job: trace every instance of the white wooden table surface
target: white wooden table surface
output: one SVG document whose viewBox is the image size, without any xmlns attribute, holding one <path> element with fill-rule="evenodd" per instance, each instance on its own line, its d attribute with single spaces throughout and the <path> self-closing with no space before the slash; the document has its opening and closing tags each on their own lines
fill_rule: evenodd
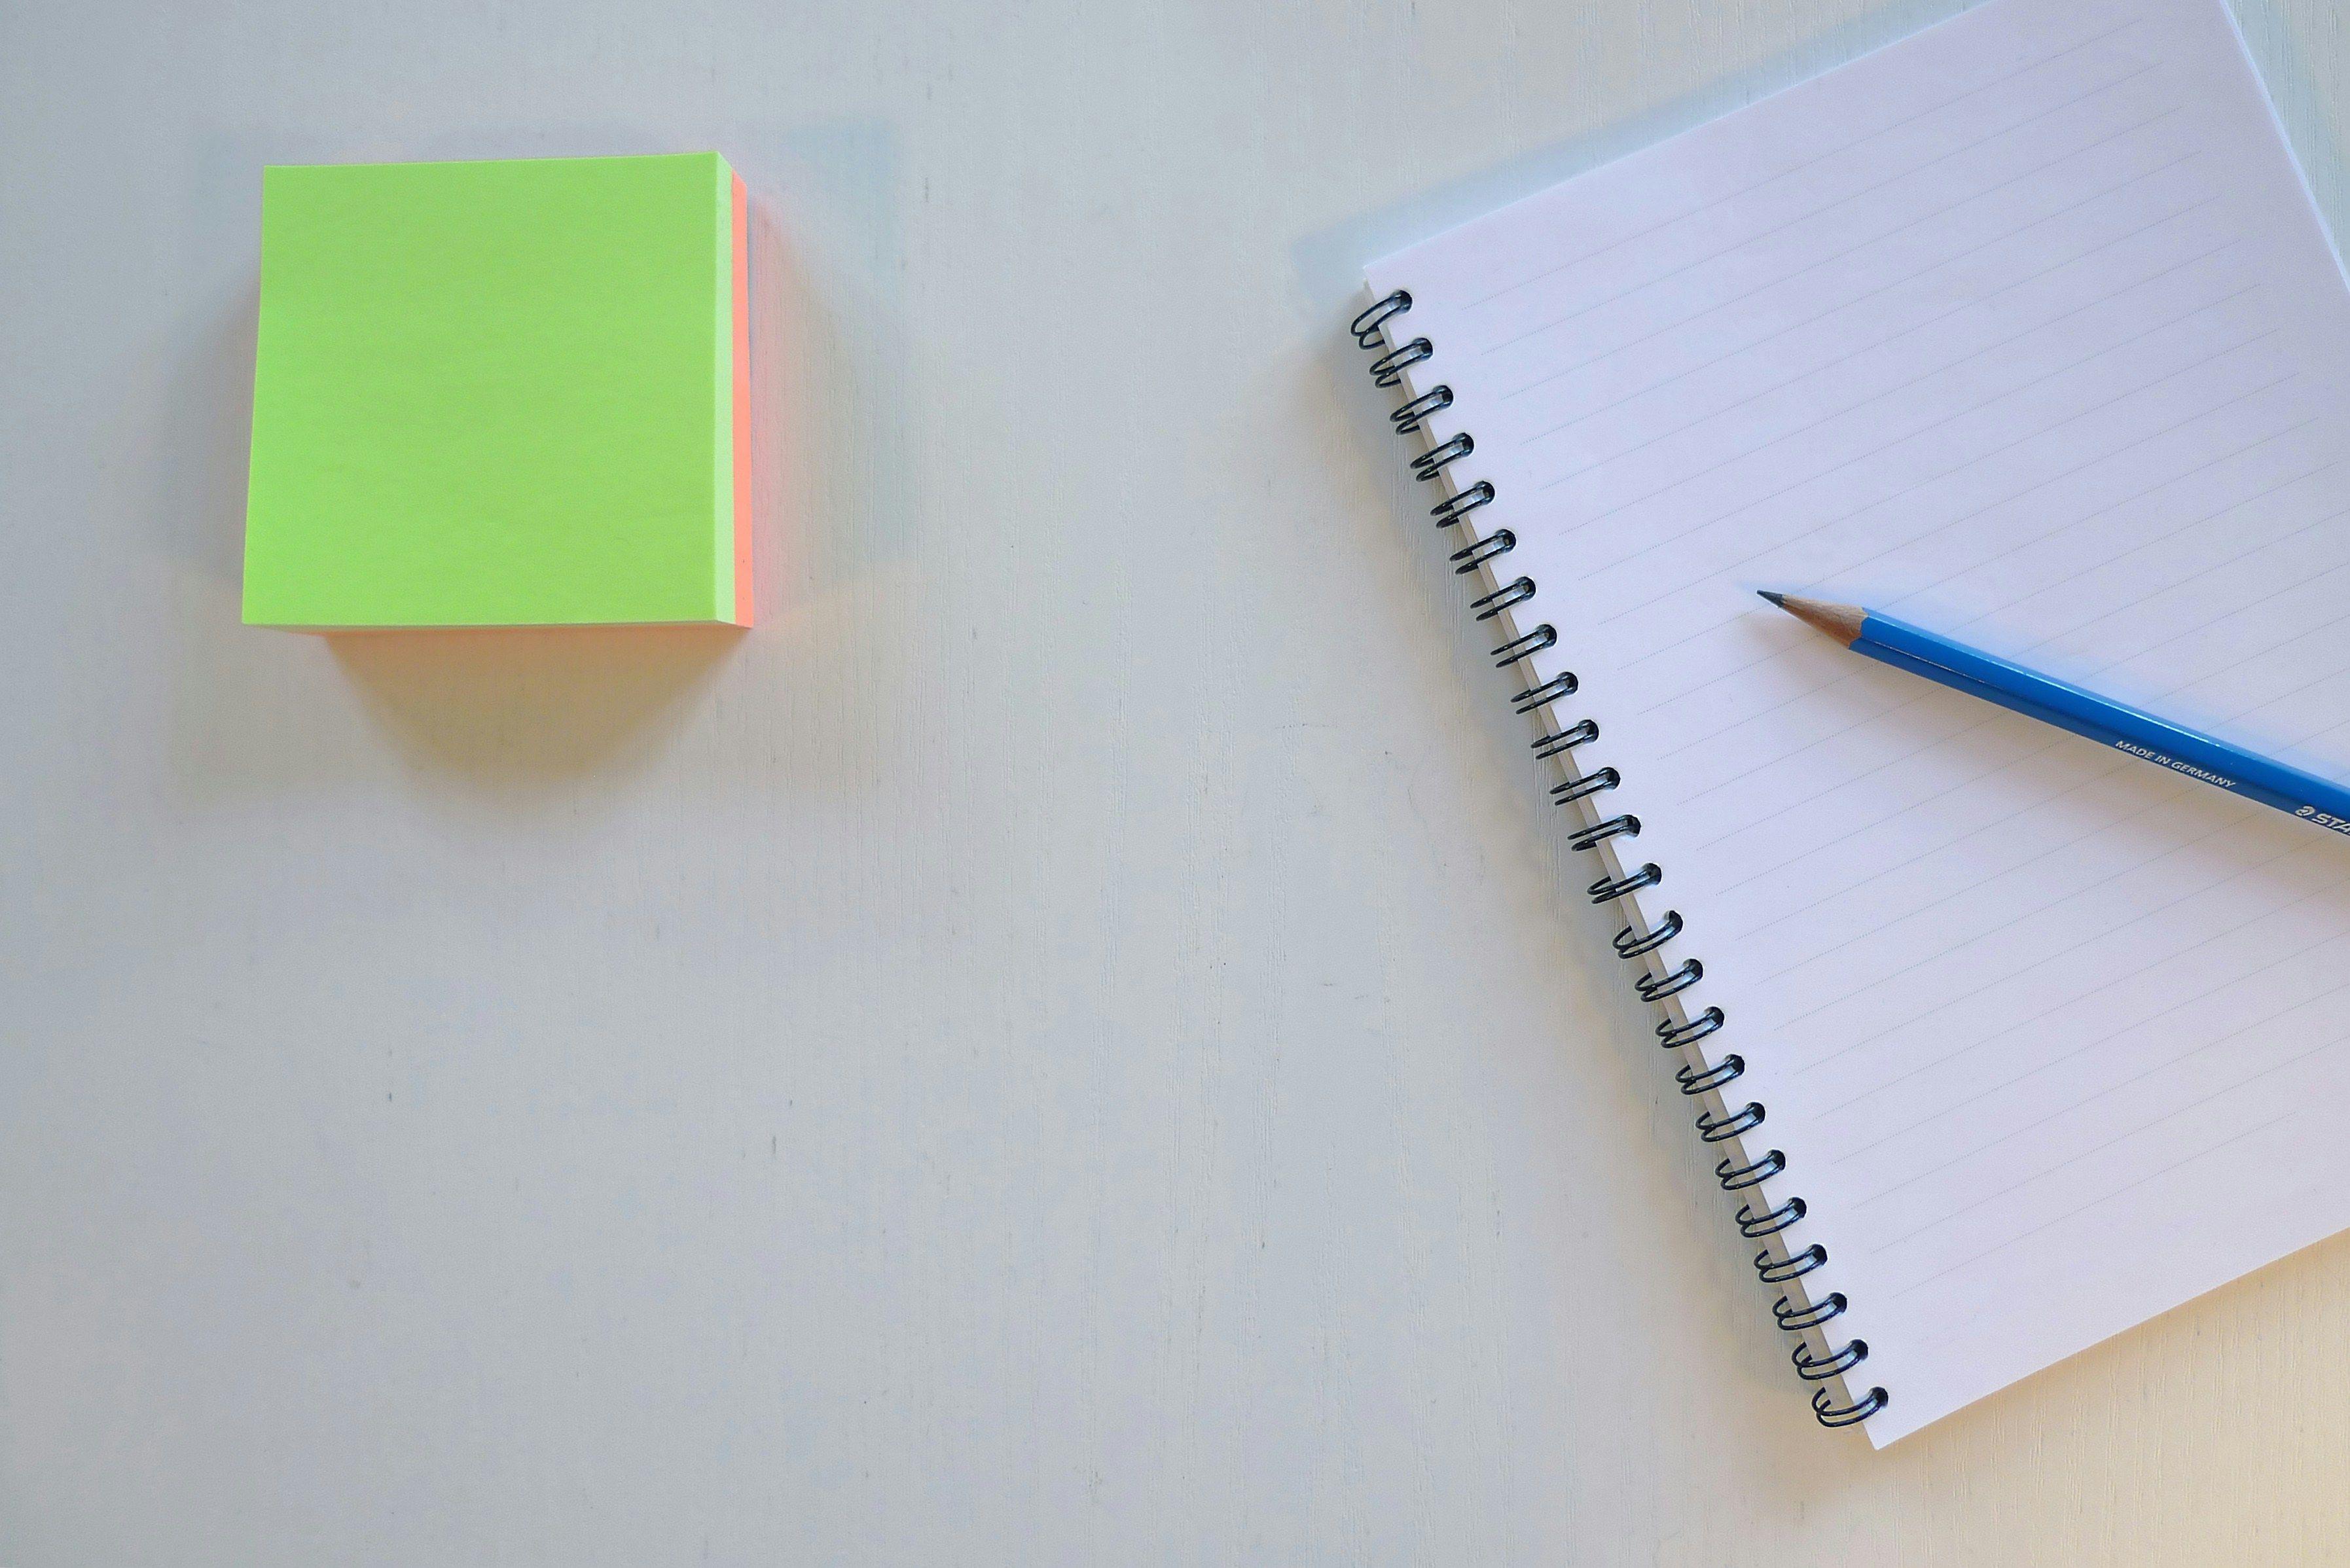
<svg viewBox="0 0 2350 1568">
<path fill-rule="evenodd" d="M 2276 1563 L 2350 1559 L 2350 1242 L 2324 1245 L 1880 1454 L 1813 1427 L 1662 1071 L 1626 1000 L 1435 550 L 1343 325 L 1363 258 L 1910 30 L 1952 0 L 1461 0 L 1444 5 L 537 1 L 0 5 L 0 1564 L 101 1564 Z M 733 157 L 762 204 L 764 495 L 756 631 L 300 638 L 236 624 L 262 163 L 714 148 Z M 2334 0 L 2241 0 L 2260 60 L 2333 220 L 2350 209 L 2337 131 L 2350 55 Z"/>
</svg>

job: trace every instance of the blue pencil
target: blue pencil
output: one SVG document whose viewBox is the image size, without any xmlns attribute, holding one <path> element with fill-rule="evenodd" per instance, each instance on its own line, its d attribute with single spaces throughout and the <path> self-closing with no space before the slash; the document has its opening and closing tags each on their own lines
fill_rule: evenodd
<svg viewBox="0 0 2350 1568">
<path fill-rule="evenodd" d="M 1760 597 L 1863 655 L 2272 807 L 2340 835 L 2350 836 L 2350 789 L 2003 659 L 1873 611 L 1764 591 Z"/>
</svg>

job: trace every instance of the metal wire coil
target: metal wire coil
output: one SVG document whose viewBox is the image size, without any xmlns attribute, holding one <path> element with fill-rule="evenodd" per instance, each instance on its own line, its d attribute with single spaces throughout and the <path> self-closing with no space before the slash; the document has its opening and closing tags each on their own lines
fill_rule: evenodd
<svg viewBox="0 0 2350 1568">
<path fill-rule="evenodd" d="M 1388 416 L 1398 433 L 1427 440 L 1409 465 L 1417 481 L 1442 481 L 1451 493 L 1429 513 L 1439 527 L 1451 527 L 1497 500 L 1496 485 L 1484 478 L 1454 487 L 1451 470 L 1476 454 L 1475 438 L 1460 429 L 1440 437 L 1430 422 L 1456 406 L 1454 389 L 1440 382 L 1413 395 Z M 1651 925 L 1637 918 L 1616 933 L 1612 943 L 1618 956 L 1639 966 L 1633 983 L 1641 1000 L 1659 1006 L 1703 981 L 1703 963 L 1688 955 L 1669 965 L 1658 955 L 1685 934 L 1680 912 L 1669 910 Z M 1431 362 L 1438 352 L 1427 336 L 1396 341 L 1389 327 L 1414 307 L 1410 292 L 1397 289 L 1356 316 L 1349 327 L 1362 349 L 1378 353 L 1369 373 L 1381 389 L 1403 385 L 1410 369 Z M 1629 812 L 1598 817 L 1588 804 L 1623 784 L 1616 767 L 1567 767 L 1550 793 L 1559 804 L 1576 805 L 1584 823 L 1566 841 L 1577 854 L 1640 836 L 1640 819 Z M 1802 1342 L 1792 1354 L 1795 1372 L 1804 1382 L 1838 1384 L 1869 1356 L 1867 1342 L 1857 1337 L 1838 1347 Z M 1766 1106 L 1753 1099 L 1732 1110 L 1717 1100 L 1695 1120 L 1700 1140 L 1738 1149 L 1742 1139 L 1767 1121 Z M 1748 1192 L 1785 1175 L 1785 1152 L 1773 1147 L 1753 1158 L 1742 1149 L 1716 1163 L 1715 1180 L 1727 1192 Z M 1849 1304 L 1841 1291 L 1819 1296 L 1781 1295 L 1772 1309 L 1778 1327 L 1804 1335 L 1844 1314 Z M 1766 1209 L 1760 1195 L 1736 1211 L 1737 1230 L 1749 1241 L 1776 1237 L 1807 1218 L 1805 1199 L 1792 1195 Z M 1690 1012 L 1677 1005 L 1655 1028 L 1661 1047 L 1690 1052 L 1726 1026 L 1719 1005 Z M 1711 1062 L 1694 1054 L 1677 1068 L 1674 1080 L 1684 1096 L 1711 1096 L 1746 1074 L 1746 1060 L 1733 1052 Z M 1820 1244 L 1783 1251 L 1774 1241 L 1752 1260 L 1765 1282 L 1788 1285 L 1827 1265 L 1827 1250 Z M 1827 1387 L 1814 1391 L 1814 1418 L 1831 1428 L 1862 1422 L 1889 1403 L 1885 1388 L 1875 1386 L 1842 1401 Z M 1451 554 L 1450 563 L 1461 575 L 1484 573 L 1517 548 L 1518 535 L 1507 527 L 1490 530 Z M 1551 722 L 1531 744 L 1538 760 L 1559 761 L 1599 738 L 1597 721 L 1586 717 L 1567 725 Z M 1660 884 L 1664 873 L 1654 861 L 1592 881 L 1586 892 L 1595 904 L 1613 903 Z M 1534 600 L 1541 590 L 1531 576 L 1518 576 L 1471 600 L 1477 621 L 1493 621 Z M 1511 700 L 1519 715 L 1533 715 L 1577 694 L 1580 683 L 1572 672 L 1562 672 L 1528 686 Z M 1544 621 L 1492 649 L 1490 657 L 1506 670 L 1557 645 L 1557 629 Z"/>
</svg>

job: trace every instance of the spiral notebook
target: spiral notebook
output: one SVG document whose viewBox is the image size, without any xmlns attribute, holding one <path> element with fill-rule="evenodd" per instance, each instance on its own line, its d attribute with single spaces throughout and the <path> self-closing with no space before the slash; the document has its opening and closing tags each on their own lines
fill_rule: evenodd
<svg viewBox="0 0 2350 1568">
<path fill-rule="evenodd" d="M 2339 1106 L 2350 1099 L 2350 844 L 2276 814 L 1846 653 L 1756 600 L 1763 587 L 1870 605 L 2331 776 L 2350 776 L 2350 306 L 2337 261 L 2221 0 L 1994 0 L 1907 41 L 1372 265 L 1357 334 L 1395 410 L 1440 538 L 1538 753 L 1552 762 L 1593 899 L 1620 912 L 1615 948 L 1656 1012 L 1656 1030 L 1819 1418 L 1887 1442 L 2350 1224 L 2350 1189 L 2334 1177 Z"/>
</svg>

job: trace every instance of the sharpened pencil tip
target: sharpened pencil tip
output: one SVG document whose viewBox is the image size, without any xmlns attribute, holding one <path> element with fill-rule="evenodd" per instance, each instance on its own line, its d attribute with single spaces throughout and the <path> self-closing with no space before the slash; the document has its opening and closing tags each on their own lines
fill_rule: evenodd
<svg viewBox="0 0 2350 1568">
<path fill-rule="evenodd" d="M 1789 596 L 1769 591 L 1760 591 L 1760 597 L 1796 619 L 1849 647 L 1857 640 L 1867 613 L 1856 607 L 1824 602 L 1798 596 Z"/>
</svg>

